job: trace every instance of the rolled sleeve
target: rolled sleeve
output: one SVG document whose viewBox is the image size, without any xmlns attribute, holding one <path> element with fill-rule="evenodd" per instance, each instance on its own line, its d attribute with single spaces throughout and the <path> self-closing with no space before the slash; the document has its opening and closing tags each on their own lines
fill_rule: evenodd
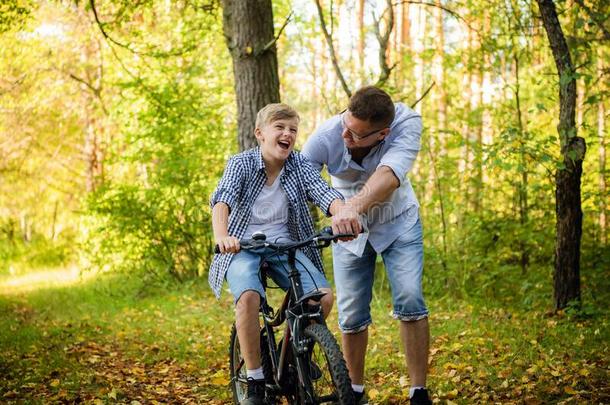
<svg viewBox="0 0 610 405">
<path fill-rule="evenodd" d="M 243 176 L 243 170 L 234 157 L 232 157 L 228 161 L 221 179 L 216 189 L 211 196 L 210 201 L 210 206 L 213 208 L 217 203 L 222 202 L 228 205 L 231 212 L 237 205 L 239 199 L 239 195 L 238 191 L 242 189 L 240 186 Z"/>
<path fill-rule="evenodd" d="M 407 174 L 412 168 L 420 149 L 420 144 L 422 128 L 422 123 L 420 115 L 414 115 L 403 121 L 396 124 L 395 128 L 392 128 L 392 132 L 399 134 L 390 141 L 390 146 L 381 159 L 377 167 L 386 166 L 392 170 L 401 184 Z"/>
</svg>

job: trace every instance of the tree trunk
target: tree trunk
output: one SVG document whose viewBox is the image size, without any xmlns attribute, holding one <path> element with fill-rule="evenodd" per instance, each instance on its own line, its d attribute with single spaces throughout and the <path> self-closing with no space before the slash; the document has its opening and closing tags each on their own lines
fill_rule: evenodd
<svg viewBox="0 0 610 405">
<path fill-rule="evenodd" d="M 280 102 L 278 67 L 274 32 L 272 6 L 271 0 L 242 1 L 236 0 L 223 0 L 223 32 L 233 61 L 234 83 L 237 105 L 238 137 L 239 149 L 243 151 L 257 145 L 254 134 L 256 115 L 261 108 L 270 103 Z"/>
<path fill-rule="evenodd" d="M 599 192 L 600 196 L 599 203 L 599 224 L 601 237 L 600 240 L 606 246 L 608 242 L 607 227 L 607 213 L 606 215 L 608 197 L 606 181 L 606 160 L 605 137 L 605 107 L 603 98 L 598 101 L 597 122 L 597 130 L 599 141 Z M 598 77 L 602 77 L 604 70 L 604 65 L 603 52 L 600 47 L 598 51 L 597 67 Z"/>
<path fill-rule="evenodd" d="M 556 213 L 557 217 L 556 232 L 554 287 L 555 309 L 563 309 L 571 302 L 580 302 L 580 269 L 579 265 L 582 228 L 581 194 L 580 189 L 582 170 L 582 164 L 586 150 L 586 144 L 584 139 L 576 136 L 575 116 L 576 96 L 576 82 L 570 52 L 558 19 L 555 6 L 552 0 L 537 0 L 560 80 L 559 87 L 560 114 L 558 127 L 563 165 L 556 173 Z"/>
<path fill-rule="evenodd" d="M 529 208 L 527 189 L 528 191 L 528 166 L 527 157 L 525 151 L 525 146 L 527 133 L 525 129 L 522 117 L 520 90 L 520 60 L 518 55 L 518 51 L 515 51 L 514 59 L 515 69 L 515 107 L 517 115 L 517 125 L 519 136 L 519 156 L 521 169 L 521 180 L 517 186 L 517 190 L 519 206 L 519 219 L 521 227 L 527 227 L 529 220 Z M 525 275 L 529 264 L 529 255 L 527 243 L 521 238 L 519 243 L 520 257 L 520 262 L 522 274 Z"/>
</svg>

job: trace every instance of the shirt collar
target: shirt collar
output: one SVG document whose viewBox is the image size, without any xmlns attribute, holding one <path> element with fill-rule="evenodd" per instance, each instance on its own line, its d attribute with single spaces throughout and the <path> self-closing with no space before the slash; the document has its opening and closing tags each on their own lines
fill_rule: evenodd
<svg viewBox="0 0 610 405">
<path fill-rule="evenodd" d="M 285 172 L 292 172 L 295 168 L 295 152 L 291 150 L 291 152 L 284 164 L 284 168 Z M 265 169 L 265 165 L 260 147 L 258 145 L 255 149 L 255 157 L 257 165 L 257 170 L 261 171 Z"/>
</svg>

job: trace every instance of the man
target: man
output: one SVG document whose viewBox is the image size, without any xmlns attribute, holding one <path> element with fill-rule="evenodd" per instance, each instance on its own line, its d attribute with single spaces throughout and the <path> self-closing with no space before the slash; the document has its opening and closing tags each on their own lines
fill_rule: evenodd
<svg viewBox="0 0 610 405">
<path fill-rule="evenodd" d="M 334 232 L 349 233 L 357 230 L 353 225 L 354 216 L 360 215 L 366 231 L 354 240 L 333 246 L 333 264 L 339 314 L 339 323 L 343 339 L 343 349 L 355 392 L 360 404 L 367 404 L 364 388 L 365 357 L 368 340 L 368 326 L 372 321 L 370 313 L 373 279 L 377 254 L 381 254 L 392 290 L 393 317 L 401 322 L 399 327 L 411 383 L 410 396 L 411 404 L 432 404 L 425 386 L 426 382 L 429 340 L 428 312 L 422 295 L 423 253 L 422 230 L 418 209 L 418 203 L 406 174 L 412 167 L 419 150 L 422 127 L 420 115 L 400 102 L 394 104 L 388 94 L 372 85 L 357 91 L 350 99 L 347 110 L 323 123 L 307 141 L 302 152 L 319 171 L 326 164 L 333 185 L 347 200 L 345 205 L 333 218 Z"/>
</svg>

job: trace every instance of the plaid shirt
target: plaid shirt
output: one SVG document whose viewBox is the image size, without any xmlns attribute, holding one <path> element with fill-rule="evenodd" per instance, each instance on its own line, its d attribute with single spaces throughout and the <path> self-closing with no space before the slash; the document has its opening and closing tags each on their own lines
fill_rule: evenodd
<svg viewBox="0 0 610 405">
<path fill-rule="evenodd" d="M 267 179 L 265 168 L 259 147 L 232 156 L 227 163 L 224 173 L 210 200 L 211 207 L 220 202 L 226 203 L 230 209 L 228 229 L 229 234 L 239 239 L 243 238 L 249 223 L 253 206 Z M 311 201 L 327 214 L 331 203 L 336 199 L 343 199 L 342 195 L 327 184 L 320 176 L 318 171 L 313 168 L 307 159 L 294 150 L 285 162 L 284 171 L 280 178 L 280 182 L 289 202 L 289 210 L 288 229 L 292 240 L 301 240 L 314 233 L 313 221 L 306 202 Z M 220 296 L 225 275 L 234 254 L 227 253 L 214 255 L 209 274 L 209 283 L 217 298 Z M 323 266 L 319 251 L 311 248 L 303 248 L 304 252 L 319 270 L 323 272 Z"/>
</svg>

